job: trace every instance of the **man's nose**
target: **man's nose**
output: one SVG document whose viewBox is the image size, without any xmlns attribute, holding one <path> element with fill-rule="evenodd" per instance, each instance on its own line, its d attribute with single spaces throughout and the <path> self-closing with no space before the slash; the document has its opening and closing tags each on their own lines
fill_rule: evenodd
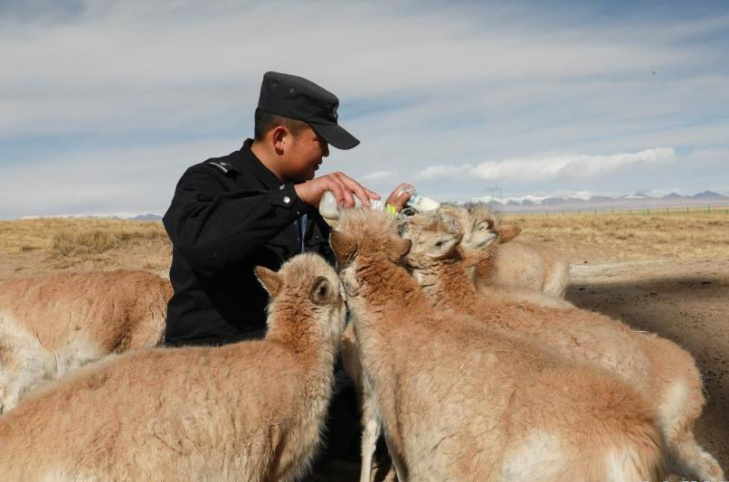
<svg viewBox="0 0 729 482">
<path fill-rule="evenodd" d="M 325 143 L 323 144 L 322 157 L 328 157 L 329 153 L 329 148 L 328 143 Z"/>
</svg>

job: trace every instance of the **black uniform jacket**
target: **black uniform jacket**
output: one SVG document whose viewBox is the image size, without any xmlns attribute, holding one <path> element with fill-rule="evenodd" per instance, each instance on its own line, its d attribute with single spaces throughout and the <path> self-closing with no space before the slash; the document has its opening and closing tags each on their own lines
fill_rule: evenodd
<svg viewBox="0 0 729 482">
<path fill-rule="evenodd" d="M 250 149 L 252 141 L 248 139 L 240 150 L 224 157 L 210 159 L 187 170 L 179 181 L 170 207 L 162 220 L 173 245 L 173 258 L 170 273 L 174 294 L 169 303 L 165 339 L 169 345 L 213 345 L 231 343 L 250 338 L 264 337 L 268 295 L 256 279 L 253 269 L 257 264 L 277 271 L 283 262 L 304 250 L 319 253 L 333 263 L 333 256 L 328 243 L 329 229 L 317 211 L 298 198 L 292 184 L 284 184 L 256 158 Z M 307 219 L 302 243 L 302 219 Z"/>
</svg>

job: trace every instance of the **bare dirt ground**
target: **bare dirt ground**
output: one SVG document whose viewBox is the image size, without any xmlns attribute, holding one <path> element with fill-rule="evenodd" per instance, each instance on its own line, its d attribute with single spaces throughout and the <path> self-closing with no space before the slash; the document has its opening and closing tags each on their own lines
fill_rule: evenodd
<svg viewBox="0 0 729 482">
<path fill-rule="evenodd" d="M 729 256 L 722 260 L 690 259 L 613 262 L 595 264 L 585 263 L 573 265 L 572 282 L 568 290 L 567 299 L 582 308 L 601 312 L 621 320 L 636 329 L 650 331 L 675 342 L 693 354 L 702 373 L 708 402 L 695 430 L 699 443 L 715 456 L 725 471 L 729 468 L 729 377 L 725 377 L 729 371 Z"/>
</svg>

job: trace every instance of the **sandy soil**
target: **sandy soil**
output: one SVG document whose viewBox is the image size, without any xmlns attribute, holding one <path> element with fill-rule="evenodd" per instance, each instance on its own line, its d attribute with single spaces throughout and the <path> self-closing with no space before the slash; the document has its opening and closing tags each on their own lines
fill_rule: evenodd
<svg viewBox="0 0 729 482">
<path fill-rule="evenodd" d="M 621 320 L 638 330 L 651 331 L 675 342 L 693 354 L 702 373 L 708 402 L 695 430 L 699 443 L 715 456 L 725 471 L 729 470 L 729 383 L 729 316 L 729 256 L 722 260 L 666 260 L 574 265 L 572 269 L 572 283 L 568 290 L 567 299 L 582 308 L 601 312 Z"/>
</svg>

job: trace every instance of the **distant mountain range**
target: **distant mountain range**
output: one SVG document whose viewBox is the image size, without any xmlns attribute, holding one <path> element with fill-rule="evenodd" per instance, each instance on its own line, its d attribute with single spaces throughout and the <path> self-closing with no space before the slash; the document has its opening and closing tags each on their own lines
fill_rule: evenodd
<svg viewBox="0 0 729 482">
<path fill-rule="evenodd" d="M 672 204 L 683 201 L 694 203 L 698 201 L 725 201 L 729 202 L 729 197 L 713 191 L 705 191 L 687 197 L 674 192 L 657 198 L 641 191 L 616 197 L 597 195 L 586 192 L 578 192 L 555 196 L 542 197 L 530 195 L 522 197 L 498 198 L 488 196 L 471 199 L 475 202 L 482 202 L 496 206 L 529 207 L 543 206 L 544 207 L 564 205 L 577 205 L 582 204 L 586 205 L 605 204 L 621 204 L 645 201 L 645 202 L 666 200 Z"/>
<path fill-rule="evenodd" d="M 61 214 L 41 216 L 26 216 L 19 219 L 51 218 L 90 218 L 113 219 L 125 220 L 146 221 L 150 221 L 157 222 L 162 220 L 162 216 L 150 213 L 138 214 L 123 212 L 118 213 L 102 214 Z"/>
<path fill-rule="evenodd" d="M 142 221 L 160 221 L 162 220 L 162 216 L 155 214 L 148 213 L 144 214 L 140 214 L 128 219 Z"/>
<path fill-rule="evenodd" d="M 535 196 L 531 195 L 520 197 L 497 198 L 488 196 L 472 198 L 470 202 L 481 202 L 489 204 L 496 210 L 507 212 L 530 212 L 594 210 L 662 208 L 671 208 L 695 206 L 729 206 L 729 196 L 712 191 L 706 191 L 688 196 L 673 192 L 662 196 L 652 196 L 648 193 L 639 191 L 634 193 L 614 197 L 594 194 L 588 191 L 579 192 L 565 192 L 550 196 Z M 92 214 L 53 215 L 42 217 L 77 218 L 103 218 L 158 222 L 162 220 L 162 216 L 154 213 L 148 213 L 116 212 L 118 213 Z M 22 219 L 36 218 L 40 216 L 29 216 Z"/>
</svg>

